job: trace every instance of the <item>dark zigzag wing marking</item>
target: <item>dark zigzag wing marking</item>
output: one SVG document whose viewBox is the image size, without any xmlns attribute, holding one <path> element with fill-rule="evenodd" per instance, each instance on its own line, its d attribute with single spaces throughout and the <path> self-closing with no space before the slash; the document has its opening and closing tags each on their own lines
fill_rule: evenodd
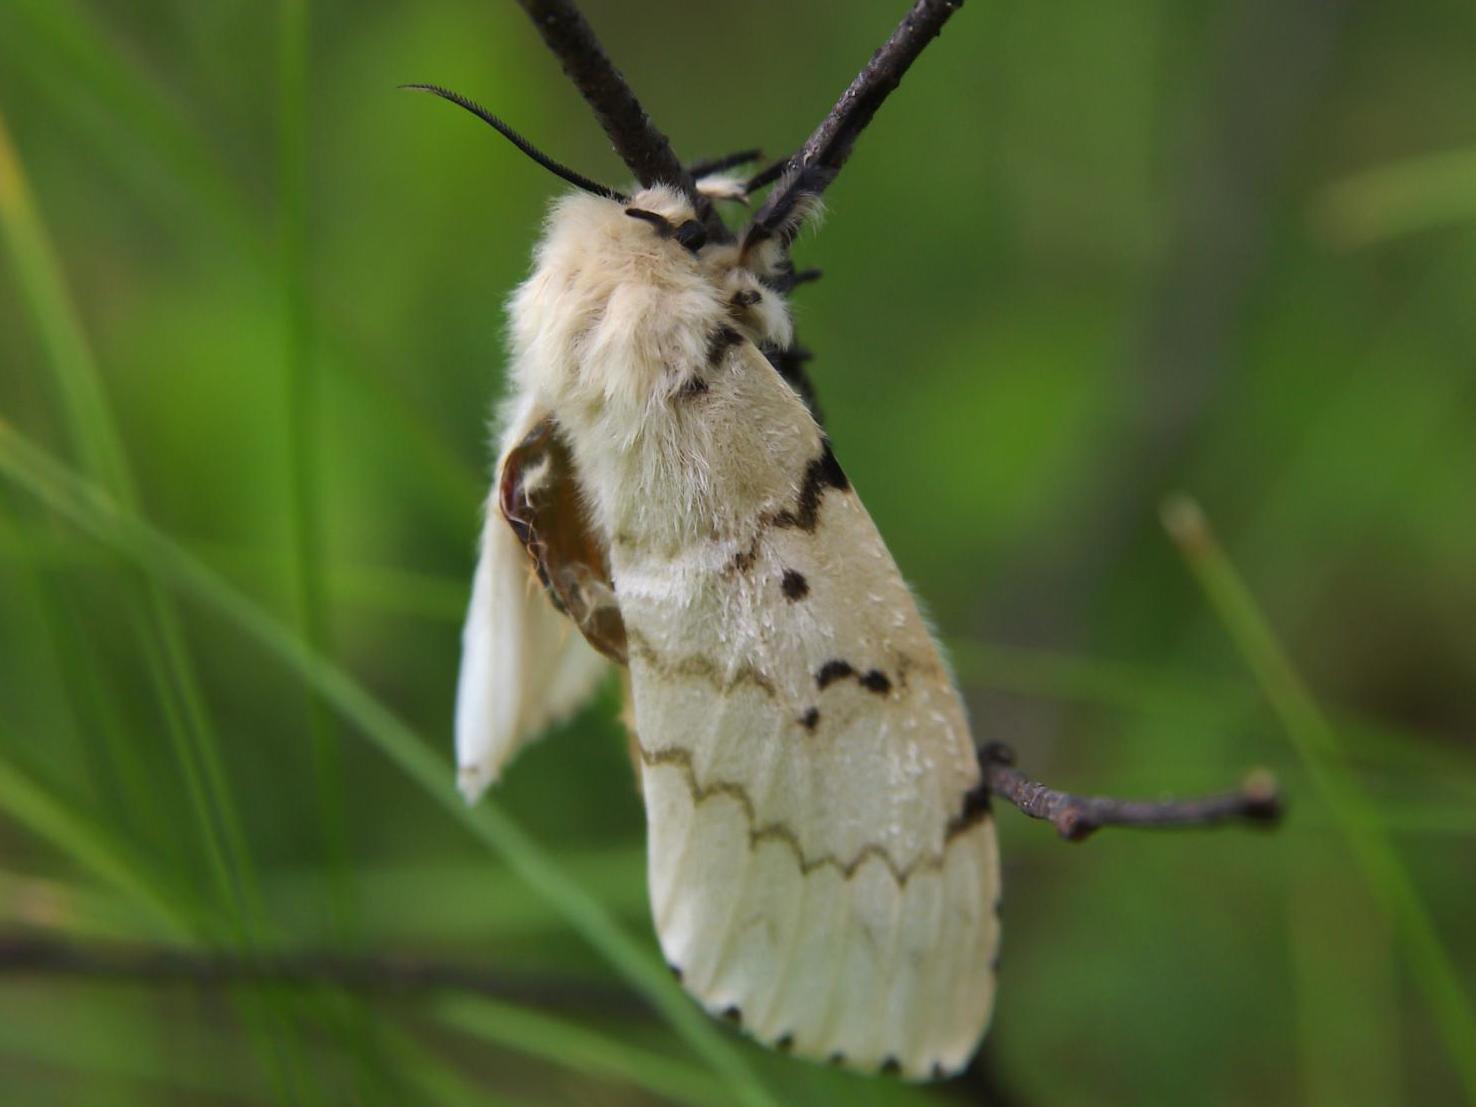
<svg viewBox="0 0 1476 1107">
<path fill-rule="evenodd" d="M 880 845 L 868 844 L 847 861 L 830 854 L 806 856 L 795 831 L 782 821 L 759 825 L 754 803 L 744 785 L 729 781 L 700 782 L 697 777 L 691 752 L 681 747 L 670 747 L 653 750 L 640 746 L 640 758 L 645 765 L 675 767 L 683 777 L 695 807 L 716 796 L 726 796 L 736 801 L 749 825 L 749 841 L 751 849 L 766 841 L 782 842 L 792 850 L 803 876 L 826 865 L 835 868 L 845 880 L 850 880 L 867 860 L 875 859 L 883 864 L 899 887 L 904 887 L 915 872 L 941 870 L 945 860 L 941 853 L 922 854 L 906 865 L 901 865 Z M 982 786 L 967 794 L 960 810 L 950 821 L 946 829 L 944 850 L 956 838 L 991 817 L 987 791 Z"/>
</svg>

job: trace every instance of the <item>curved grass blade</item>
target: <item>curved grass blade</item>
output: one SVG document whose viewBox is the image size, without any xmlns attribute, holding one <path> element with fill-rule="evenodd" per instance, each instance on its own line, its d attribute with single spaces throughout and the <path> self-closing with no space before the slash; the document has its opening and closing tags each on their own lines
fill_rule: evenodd
<svg viewBox="0 0 1476 1107">
<path fill-rule="evenodd" d="M 136 502 L 134 479 L 89 344 L 65 284 L 61 267 L 0 113 L 0 222 L 29 308 L 48 353 L 68 425 L 87 470 L 123 505 Z M 244 940 L 259 928 L 260 907 L 251 860 L 223 768 L 218 742 L 186 647 L 182 628 L 167 596 L 145 563 L 141 595 L 129 592 L 144 655 L 152 675 L 208 858 L 223 896 L 236 903 Z"/>
<path fill-rule="evenodd" d="M 311 650 L 292 630 L 218 576 L 173 542 L 0 421 L 0 471 L 52 509 L 131 560 L 151 566 L 161 579 L 220 615 L 295 673 L 455 819 L 499 855 L 527 885 L 554 905 L 571 925 L 634 989 L 647 998 L 673 1028 L 729 1085 L 737 1101 L 751 1107 L 775 1107 L 775 1102 L 732 1044 L 684 994 L 657 958 L 628 935 L 597 900 L 559 867 L 511 818 L 487 802 L 474 809 L 463 804 L 453 785 L 451 765 L 430 750 L 409 727 L 340 668 Z"/>
<path fill-rule="evenodd" d="M 481 997 L 452 997 L 435 1004 L 433 1009 L 439 1020 L 461 1032 L 508 1049 L 545 1059 L 592 1077 L 643 1089 L 671 1102 L 696 1107 L 708 1107 L 731 1100 L 723 1085 L 711 1076 L 680 1061 L 599 1035 L 561 1019 Z"/>
<path fill-rule="evenodd" d="M 1413 975 L 1470 1103 L 1476 1103 L 1476 1017 L 1453 961 L 1417 885 L 1347 763 L 1339 737 L 1290 660 L 1258 604 L 1217 541 L 1197 503 L 1178 496 L 1163 506 L 1164 524 L 1209 599 L 1210 604 L 1256 678 L 1309 775 L 1327 805 L 1374 894 L 1394 922 Z"/>
</svg>

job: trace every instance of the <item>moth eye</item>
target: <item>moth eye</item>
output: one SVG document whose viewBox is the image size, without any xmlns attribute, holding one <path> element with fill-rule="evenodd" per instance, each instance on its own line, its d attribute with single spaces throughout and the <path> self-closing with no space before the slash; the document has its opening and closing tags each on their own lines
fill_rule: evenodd
<svg viewBox="0 0 1476 1107">
<path fill-rule="evenodd" d="M 702 223 L 695 219 L 688 219 L 675 230 L 675 237 L 680 244 L 690 251 L 694 253 L 701 249 L 707 242 L 707 232 Z"/>
</svg>

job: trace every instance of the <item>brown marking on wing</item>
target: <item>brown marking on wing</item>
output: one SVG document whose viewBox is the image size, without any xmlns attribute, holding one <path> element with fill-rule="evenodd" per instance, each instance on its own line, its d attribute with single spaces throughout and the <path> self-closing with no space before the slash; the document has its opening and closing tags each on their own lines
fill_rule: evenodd
<svg viewBox="0 0 1476 1107">
<path fill-rule="evenodd" d="M 499 508 L 533 561 L 555 607 L 569 616 L 590 644 L 603 655 L 623 665 L 628 660 L 625 627 L 618 608 L 605 549 L 589 525 L 579 497 L 572 455 L 551 416 L 538 423 L 504 460 L 499 488 Z"/>
<path fill-rule="evenodd" d="M 736 552 L 730 560 L 724 570 L 725 574 L 747 574 L 758 561 L 760 542 L 759 538 L 756 534 L 748 546 Z"/>
<path fill-rule="evenodd" d="M 772 680 L 755 666 L 746 662 L 734 669 L 726 669 L 710 658 L 698 654 L 673 660 L 661 657 L 651 643 L 633 629 L 628 635 L 628 649 L 657 674 L 668 680 L 685 678 L 698 680 L 711 684 L 716 691 L 725 695 L 737 687 L 746 685 L 755 687 L 771 698 L 778 698 L 778 693 Z"/>
</svg>

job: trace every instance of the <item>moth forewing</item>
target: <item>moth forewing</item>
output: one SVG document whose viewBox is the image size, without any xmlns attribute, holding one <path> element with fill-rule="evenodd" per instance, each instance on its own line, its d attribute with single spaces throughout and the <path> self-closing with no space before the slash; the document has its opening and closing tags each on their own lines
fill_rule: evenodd
<svg viewBox="0 0 1476 1107">
<path fill-rule="evenodd" d="M 987 1022 L 993 990 L 998 872 L 994 832 L 986 811 L 968 809 L 980 776 L 961 705 L 913 601 L 870 519 L 802 403 L 751 345 L 743 344 L 708 390 L 704 441 L 727 442 L 754 407 L 789 422 L 797 448 L 752 458 L 744 481 L 768 486 L 747 513 L 729 513 L 721 537 L 696 533 L 682 550 L 645 542 L 639 531 L 626 532 L 612 545 L 612 569 L 627 636 L 648 822 L 651 902 L 663 949 L 690 992 L 758 1037 L 799 1054 L 870 1070 L 892 1067 L 915 1079 L 943 1075 L 965 1064 Z M 680 494 L 700 498 L 708 481 L 694 482 Z"/>
</svg>

